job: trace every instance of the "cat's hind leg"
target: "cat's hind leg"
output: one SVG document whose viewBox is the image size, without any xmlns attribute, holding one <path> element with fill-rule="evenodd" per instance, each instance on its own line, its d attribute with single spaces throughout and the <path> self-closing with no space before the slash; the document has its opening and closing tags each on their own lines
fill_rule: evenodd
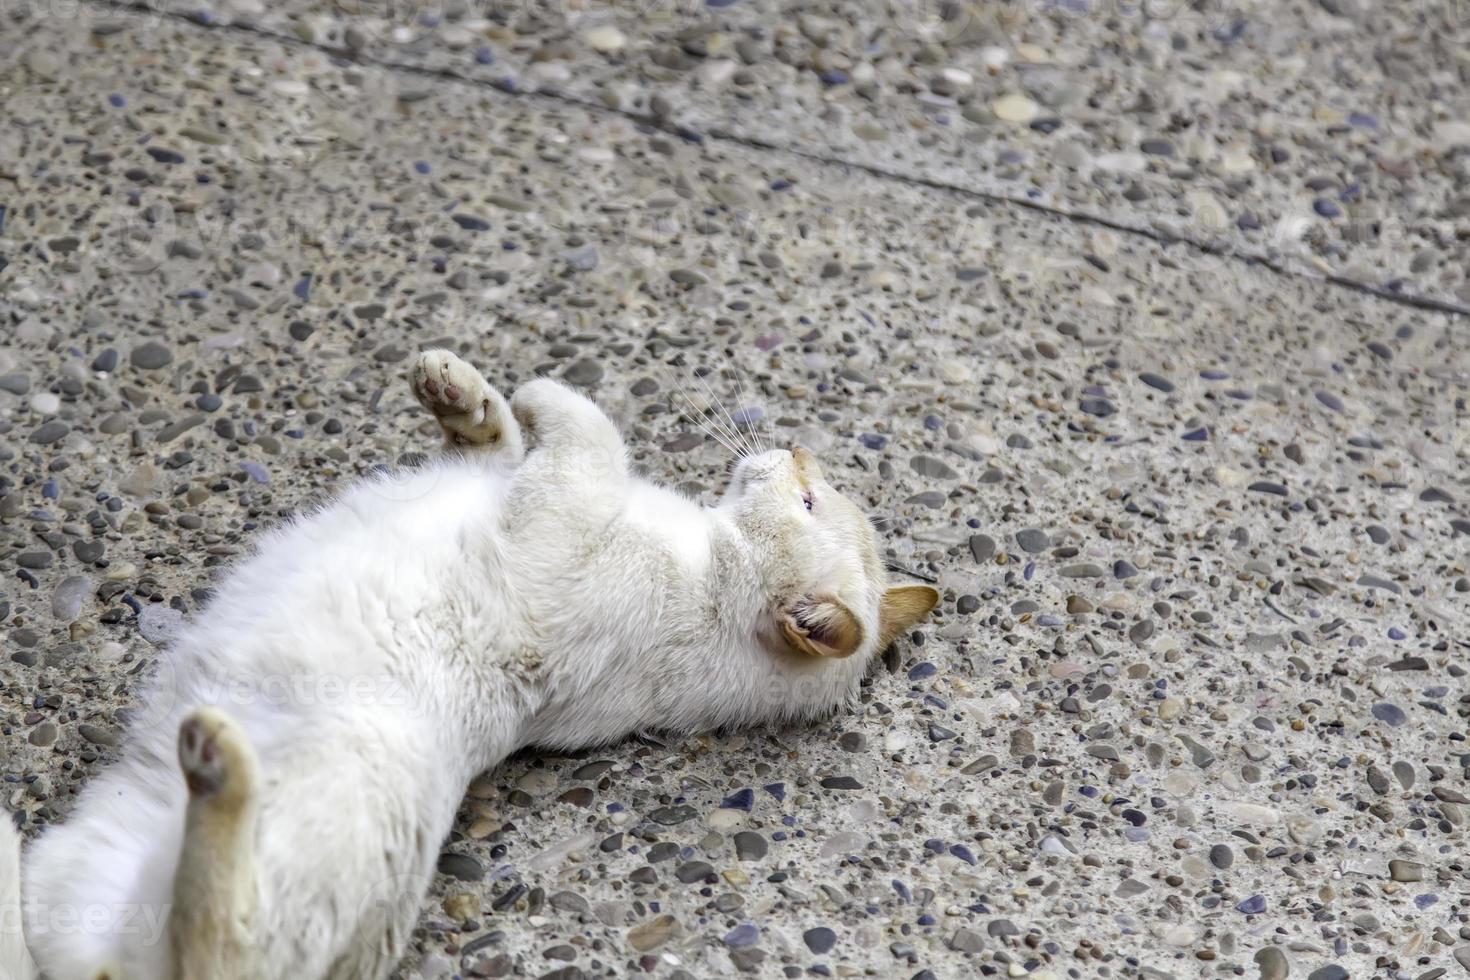
<svg viewBox="0 0 1470 980">
<path fill-rule="evenodd" d="M 242 980 L 264 976 L 252 927 L 258 900 L 255 860 L 255 840 L 258 808 L 259 774 L 257 759 L 243 731 L 224 713 L 212 708 L 199 708 L 181 723 L 178 739 L 179 760 L 189 792 L 183 841 L 173 884 L 173 904 L 169 918 L 169 937 L 175 964 L 174 980 Z"/>
<path fill-rule="evenodd" d="M 520 428 L 505 400 L 474 367 L 446 349 L 431 349 L 421 353 L 409 371 L 409 380 L 418 402 L 435 416 L 441 427 L 448 447 L 461 450 L 474 449 L 493 452 L 512 463 L 518 463 L 525 453 Z"/>
</svg>

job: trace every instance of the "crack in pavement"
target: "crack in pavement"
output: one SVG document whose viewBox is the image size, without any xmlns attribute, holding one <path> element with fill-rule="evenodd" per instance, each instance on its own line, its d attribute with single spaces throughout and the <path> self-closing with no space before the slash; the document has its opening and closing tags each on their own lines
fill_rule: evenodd
<svg viewBox="0 0 1470 980">
<path fill-rule="evenodd" d="M 1164 247 L 1183 245 L 1206 254 L 1265 268 L 1278 275 L 1299 280 L 1321 282 L 1397 305 L 1462 317 L 1470 317 L 1470 304 L 1387 289 L 1337 273 L 1314 273 L 1299 268 L 1300 259 L 1273 256 L 1155 229 L 1111 217 L 968 187 L 946 181 L 831 156 L 714 127 L 702 132 L 656 116 L 616 108 L 560 92 L 519 90 L 511 83 L 477 78 L 450 70 L 367 56 L 358 51 L 309 41 L 300 37 L 245 23 L 211 23 L 189 13 L 159 8 L 146 0 L 81 0 L 84 6 L 160 17 L 202 31 L 238 33 L 296 48 L 313 50 L 359 66 L 494 91 L 511 97 L 577 108 L 597 115 L 616 116 L 685 140 L 710 139 L 762 152 L 780 153 L 827 166 L 855 170 L 883 180 L 940 191 L 991 204 L 1007 205 L 1073 222 L 1150 240 Z"/>
</svg>

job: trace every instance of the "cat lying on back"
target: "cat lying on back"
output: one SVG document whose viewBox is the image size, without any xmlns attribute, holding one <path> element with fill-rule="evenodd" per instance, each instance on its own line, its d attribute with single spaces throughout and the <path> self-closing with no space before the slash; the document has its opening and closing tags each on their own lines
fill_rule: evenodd
<svg viewBox="0 0 1470 980">
<path fill-rule="evenodd" d="M 437 417 L 453 450 L 421 469 L 358 484 L 329 505 L 263 536 L 256 555 L 232 571 L 206 609 L 171 644 L 118 760 L 85 786 L 67 822 L 42 834 L 23 859 L 25 940 L 49 980 L 361 980 L 386 976 L 402 956 L 463 793 L 472 779 L 524 745 L 568 750 L 612 741 L 644 728 L 692 731 L 811 717 L 851 699 L 872 656 L 929 612 L 939 596 L 928 586 L 888 587 L 869 521 L 828 483 L 809 452 L 774 450 L 740 460 L 720 504 L 709 510 L 630 475 L 619 432 L 594 403 L 551 380 L 531 381 L 508 404 L 477 371 L 447 351 L 424 353 L 410 374 L 416 395 Z M 0 977 L 33 975 L 15 925 L 15 841 L 0 842 Z"/>
</svg>

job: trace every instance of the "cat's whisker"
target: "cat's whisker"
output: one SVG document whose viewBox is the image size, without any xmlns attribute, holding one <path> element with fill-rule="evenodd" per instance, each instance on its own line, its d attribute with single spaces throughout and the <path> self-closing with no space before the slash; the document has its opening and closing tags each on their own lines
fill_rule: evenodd
<svg viewBox="0 0 1470 980">
<path fill-rule="evenodd" d="M 739 452 L 737 448 L 729 442 L 727 438 L 711 427 L 701 422 L 699 426 L 702 431 L 711 438 L 723 448 L 729 456 L 730 460 L 736 460 L 739 456 Z"/>
<path fill-rule="evenodd" d="M 674 381 L 679 393 L 688 404 L 691 417 L 700 430 L 712 438 L 731 455 L 732 459 L 738 459 L 741 454 L 727 434 L 712 424 L 705 410 L 702 409 L 679 379 L 675 378 Z"/>
<path fill-rule="evenodd" d="M 892 561 L 885 561 L 885 567 L 887 570 L 900 573 L 928 583 L 938 583 L 938 578 L 927 573 L 911 569 Z"/>
<path fill-rule="evenodd" d="M 712 435 L 718 434 L 718 438 L 731 454 L 732 458 L 737 460 L 746 456 L 746 451 L 736 435 L 727 427 L 722 419 L 710 409 L 704 409 L 705 413 L 702 417 L 702 423 Z"/>
<path fill-rule="evenodd" d="M 723 414 L 728 430 L 733 433 L 735 437 L 745 449 L 748 455 L 754 455 L 756 451 L 749 441 L 741 431 L 739 426 L 734 420 L 728 409 L 721 400 L 716 397 L 707 380 L 702 378 L 711 399 L 717 406 Z"/>
<path fill-rule="evenodd" d="M 742 431 L 746 433 L 754 444 L 758 452 L 765 453 L 769 448 L 762 439 L 758 427 L 751 421 L 749 413 L 753 406 L 747 393 L 743 378 L 743 373 L 732 360 L 731 367 L 735 377 L 740 410 L 742 414 Z"/>
<path fill-rule="evenodd" d="M 701 429 L 712 436 L 716 436 L 716 431 L 711 420 L 708 405 L 703 405 L 695 399 L 683 382 L 676 377 L 674 382 L 688 406 L 688 411 L 691 417 Z M 727 440 L 721 431 L 719 439 L 722 445 L 727 445 Z"/>
<path fill-rule="evenodd" d="M 763 438 L 762 431 L 763 425 L 753 421 L 749 417 L 750 410 L 756 407 L 750 397 L 750 392 L 744 382 L 744 373 L 734 359 L 727 354 L 726 358 L 729 363 L 729 367 L 735 378 L 737 389 L 737 395 L 740 400 L 741 409 L 746 413 L 744 423 L 744 431 L 748 432 L 760 452 L 768 452 L 772 446 Z M 764 414 L 760 417 L 764 420 Z"/>
<path fill-rule="evenodd" d="M 753 438 L 748 423 L 737 422 L 729 409 L 725 407 L 725 413 L 731 424 L 741 436 L 743 441 L 750 446 L 752 453 L 760 452 L 759 442 Z M 740 382 L 739 370 L 727 354 L 725 358 L 727 368 L 729 372 L 735 379 L 735 386 L 736 412 L 741 412 L 744 407 L 743 387 Z"/>
<path fill-rule="evenodd" d="M 706 377 L 695 376 L 697 380 L 703 385 L 709 402 L 722 413 L 723 417 L 712 411 L 711 415 L 731 439 L 742 447 L 741 457 L 755 454 L 747 440 L 742 437 L 736 425 L 721 401 L 715 394 Z"/>
<path fill-rule="evenodd" d="M 739 454 L 738 450 L 721 431 L 710 425 L 706 419 L 699 415 L 696 407 L 691 403 L 691 416 L 698 429 L 712 439 L 724 449 L 732 459 L 737 458 Z"/>
<path fill-rule="evenodd" d="M 750 420 L 749 415 L 750 410 L 755 407 L 751 402 L 743 380 L 743 373 L 732 359 L 731 366 L 735 376 L 742 410 L 746 413 L 745 425 L 760 452 L 769 452 L 769 445 L 762 439 L 761 427 Z"/>
<path fill-rule="evenodd" d="M 717 413 L 718 401 L 705 378 L 695 374 L 693 379 L 703 390 L 703 404 L 701 410 L 708 421 L 733 438 L 733 434 L 724 423 L 724 419 Z"/>
</svg>

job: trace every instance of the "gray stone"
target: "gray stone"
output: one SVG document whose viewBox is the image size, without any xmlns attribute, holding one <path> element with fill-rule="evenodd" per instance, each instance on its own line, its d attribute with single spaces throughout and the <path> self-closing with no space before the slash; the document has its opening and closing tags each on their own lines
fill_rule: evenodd
<svg viewBox="0 0 1470 980">
<path fill-rule="evenodd" d="M 32 432 L 30 436 L 30 442 L 45 446 L 54 444 L 62 440 L 70 431 L 70 426 L 61 420 L 53 419 L 44 423 Z"/>
<path fill-rule="evenodd" d="M 1017 532 L 1015 537 L 1018 544 L 1024 551 L 1030 554 L 1040 553 L 1050 547 L 1050 538 L 1045 532 L 1034 528 L 1028 528 Z"/>
<path fill-rule="evenodd" d="M 742 831 L 735 834 L 734 841 L 737 855 L 741 861 L 758 861 L 766 856 L 769 845 L 765 838 L 761 834 L 751 831 Z"/>
<path fill-rule="evenodd" d="M 471 856 L 457 853 L 447 852 L 440 855 L 438 862 L 438 869 L 440 873 L 465 882 L 479 882 L 484 876 L 485 872 L 483 867 L 478 860 Z"/>
<path fill-rule="evenodd" d="M 697 815 L 697 811 L 691 806 L 682 804 L 674 806 L 666 806 L 655 809 L 650 815 L 650 819 L 667 826 L 677 825 L 688 821 Z"/>
<path fill-rule="evenodd" d="M 166 346 L 156 341 L 147 341 L 133 348 L 130 354 L 130 362 L 133 367 L 142 370 L 152 370 L 164 367 L 171 363 L 174 358 L 173 352 Z"/>
<path fill-rule="evenodd" d="M 603 366 L 596 361 L 584 358 L 573 362 L 562 374 L 563 380 L 572 385 L 580 387 L 589 387 L 594 385 L 602 379 L 604 372 Z"/>
<path fill-rule="evenodd" d="M 18 566 L 25 569 L 40 570 L 48 568 L 53 564 L 54 556 L 50 551 L 39 550 L 20 553 L 15 560 Z"/>
<path fill-rule="evenodd" d="M 1290 975 L 1290 964 L 1285 954 L 1277 946 L 1265 946 L 1256 952 L 1254 960 L 1259 970 L 1259 980 L 1286 980 Z"/>
<path fill-rule="evenodd" d="M 62 581 L 52 593 L 51 610 L 53 617 L 63 622 L 71 622 L 79 615 L 83 602 L 93 592 L 94 584 L 90 579 L 84 576 L 69 576 Z"/>
<path fill-rule="evenodd" d="M 79 734 L 88 742 L 106 747 L 116 747 L 120 742 L 118 734 L 113 730 L 100 726 L 88 723 L 81 723 L 77 726 Z"/>
<path fill-rule="evenodd" d="M 1418 863 L 1399 859 L 1389 860 L 1390 879 L 1397 882 L 1416 882 L 1424 880 L 1424 866 Z"/>
<path fill-rule="evenodd" d="M 912 469 L 921 476 L 933 479 L 950 480 L 959 479 L 959 474 L 946 464 L 939 460 L 929 456 L 920 454 L 911 458 L 910 463 Z"/>
<path fill-rule="evenodd" d="M 997 549 L 994 539 L 985 534 L 972 534 L 969 538 L 969 546 L 972 557 L 976 564 L 986 564 L 994 558 Z"/>
</svg>

